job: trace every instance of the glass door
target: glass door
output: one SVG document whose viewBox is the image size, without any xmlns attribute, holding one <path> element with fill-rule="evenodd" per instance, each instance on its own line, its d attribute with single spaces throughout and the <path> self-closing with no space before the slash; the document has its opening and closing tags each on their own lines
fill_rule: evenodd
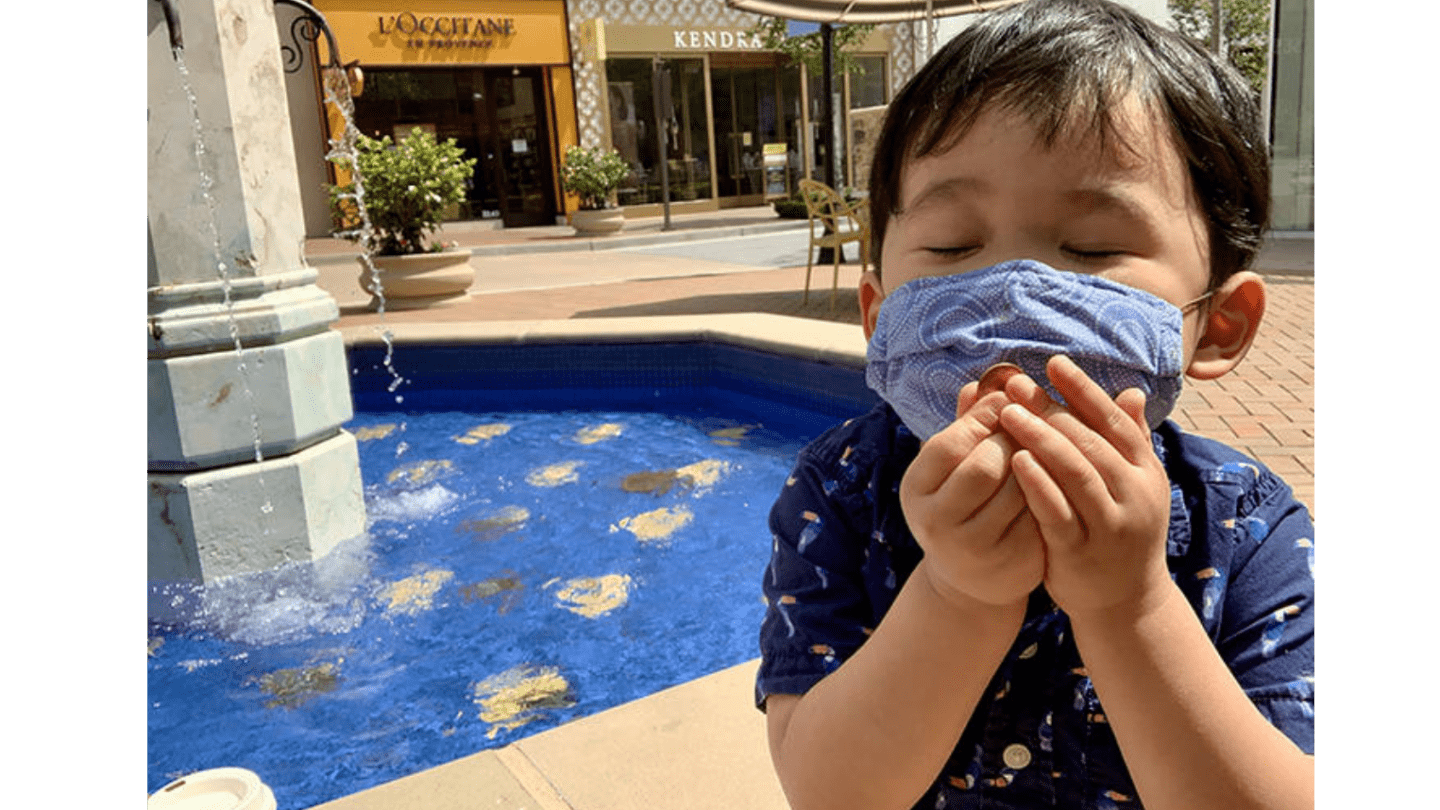
<svg viewBox="0 0 1440 810">
<path fill-rule="evenodd" d="M 480 147 L 480 162 L 476 168 L 476 191 L 486 190 L 484 205 L 493 204 L 507 227 L 554 224 L 557 210 L 553 192 L 548 124 L 544 103 L 542 68 L 503 68 L 477 71 L 474 91 L 476 134 Z"/>
<path fill-rule="evenodd" d="M 776 71 L 772 64 L 767 66 L 712 67 L 712 103 L 714 111 L 716 132 L 716 148 L 720 153 L 718 164 L 718 189 L 720 197 L 749 197 L 756 203 L 764 199 L 764 144 L 782 142 L 779 132 Z"/>
<path fill-rule="evenodd" d="M 656 204 L 663 200 L 657 127 L 666 133 L 667 174 L 672 202 L 703 199 L 711 196 L 708 128 L 705 101 L 703 60 L 697 59 L 666 58 L 664 66 L 670 75 L 670 116 L 666 122 L 657 122 L 655 115 L 653 60 L 649 58 L 619 57 L 606 60 L 606 73 L 611 143 L 630 166 L 631 172 L 622 182 L 616 194 L 620 205 Z"/>
</svg>

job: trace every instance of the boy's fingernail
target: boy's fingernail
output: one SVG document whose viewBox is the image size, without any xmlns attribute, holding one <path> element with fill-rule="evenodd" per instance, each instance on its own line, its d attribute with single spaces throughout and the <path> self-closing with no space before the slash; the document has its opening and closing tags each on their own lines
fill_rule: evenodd
<svg viewBox="0 0 1440 810">
<path fill-rule="evenodd" d="M 1035 415 L 1026 407 L 1018 403 L 1011 403 L 1002 408 L 1002 414 L 1006 411 L 1015 411 L 1015 413 L 1011 418 L 1026 421 L 1036 419 Z"/>
</svg>

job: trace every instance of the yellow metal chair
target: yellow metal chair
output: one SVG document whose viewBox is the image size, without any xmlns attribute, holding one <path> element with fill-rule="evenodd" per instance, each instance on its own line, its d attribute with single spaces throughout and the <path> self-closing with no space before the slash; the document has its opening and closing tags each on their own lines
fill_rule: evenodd
<svg viewBox="0 0 1440 810">
<path fill-rule="evenodd" d="M 851 204 L 826 184 L 810 179 L 802 179 L 799 183 L 799 192 L 806 205 L 810 223 L 810 244 L 807 253 L 807 268 L 805 292 L 801 303 L 807 305 L 816 248 L 831 248 L 834 259 L 831 300 L 830 304 L 833 312 L 838 285 L 838 273 L 844 244 L 858 242 L 863 273 L 868 267 L 870 235 L 868 199 Z"/>
</svg>

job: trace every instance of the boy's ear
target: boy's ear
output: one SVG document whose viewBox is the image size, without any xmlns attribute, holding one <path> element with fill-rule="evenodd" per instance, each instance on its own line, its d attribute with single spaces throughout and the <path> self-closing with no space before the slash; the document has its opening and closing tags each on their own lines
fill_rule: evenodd
<svg viewBox="0 0 1440 810">
<path fill-rule="evenodd" d="M 866 271 L 861 276 L 858 289 L 859 303 L 865 339 L 869 340 L 874 331 L 878 317 L 880 306 L 886 296 L 878 275 L 873 271 Z"/>
<path fill-rule="evenodd" d="M 1203 308 L 1206 313 L 1196 350 L 1186 371 L 1187 376 L 1197 379 L 1214 379 L 1222 376 L 1237 366 L 1253 343 L 1266 306 L 1265 286 L 1263 280 L 1254 272 L 1242 271 L 1232 276 L 1216 290 L 1208 307 Z"/>
</svg>

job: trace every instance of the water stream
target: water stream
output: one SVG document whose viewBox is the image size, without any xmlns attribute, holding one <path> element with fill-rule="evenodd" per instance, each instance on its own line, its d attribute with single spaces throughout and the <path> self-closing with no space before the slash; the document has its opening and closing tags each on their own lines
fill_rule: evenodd
<svg viewBox="0 0 1440 810">
<path fill-rule="evenodd" d="M 226 260 L 220 243 L 218 204 L 212 192 L 215 182 L 214 178 L 206 167 L 206 143 L 196 97 L 182 50 L 175 48 L 174 53 L 181 84 L 189 106 L 194 137 L 196 160 L 201 192 L 207 212 L 206 226 L 210 237 L 217 273 L 221 287 L 223 305 L 226 311 L 229 334 L 233 343 L 243 396 L 248 404 L 255 463 L 264 462 L 262 449 L 263 441 L 254 391 L 250 383 L 250 368 L 246 361 L 233 299 L 229 264 Z M 262 496 L 261 512 L 267 516 L 274 510 L 264 480 L 263 471 L 257 470 L 257 480 Z M 262 519 L 262 534 L 270 534 L 270 525 Z M 256 365 L 263 363 L 263 357 L 257 352 Z"/>
<path fill-rule="evenodd" d="M 327 160 L 340 161 L 349 166 L 354 186 L 354 193 L 344 194 L 341 198 L 353 200 L 356 206 L 358 227 L 334 234 L 343 238 L 357 238 L 362 247 L 361 259 L 366 269 L 377 303 L 377 311 L 382 321 L 377 327 L 386 347 L 383 365 L 392 378 L 387 390 L 394 393 L 404 381 L 393 366 L 393 337 L 384 320 L 386 302 L 380 273 L 373 261 L 369 248 L 373 232 L 373 225 L 369 216 L 364 197 L 364 179 L 359 169 L 357 145 L 359 132 L 354 122 L 354 106 L 349 79 L 344 70 L 328 68 L 322 71 L 325 99 L 341 113 L 344 123 L 341 133 L 330 140 L 330 150 L 326 155 Z M 396 404 L 403 403 L 403 395 L 395 394 Z"/>
</svg>

